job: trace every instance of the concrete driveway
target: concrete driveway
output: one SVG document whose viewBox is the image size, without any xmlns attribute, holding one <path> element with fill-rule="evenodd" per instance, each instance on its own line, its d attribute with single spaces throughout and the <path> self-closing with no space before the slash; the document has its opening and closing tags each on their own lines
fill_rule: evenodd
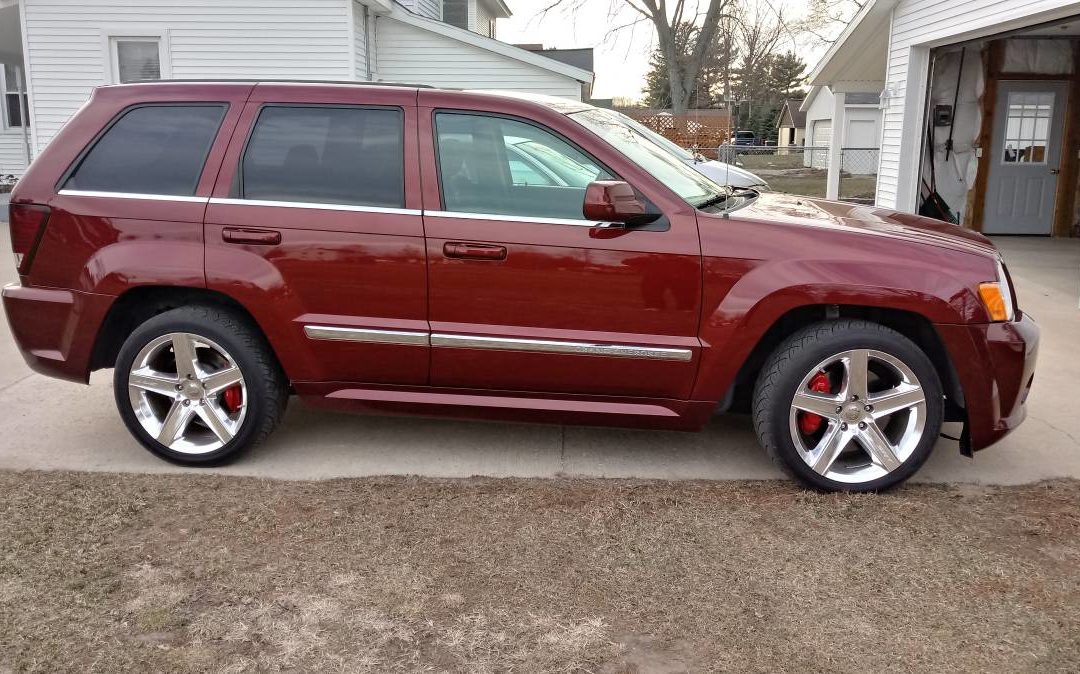
<svg viewBox="0 0 1080 674">
<path fill-rule="evenodd" d="M 313 410 L 293 400 L 284 423 L 269 441 L 231 466 L 212 470 L 227 474 L 296 479 L 412 474 L 436 477 L 499 476 L 539 477 L 572 476 L 689 479 L 770 479 L 782 476 L 759 449 L 748 417 L 718 417 L 701 434 L 637 431 L 614 429 L 359 416 Z M 955 442 L 942 440 L 916 480 L 1008 484 L 1058 477 L 1080 478 L 1080 358 L 1076 358 L 1080 342 L 1080 240 L 1002 238 L 998 240 L 1013 273 L 1022 307 L 1039 321 L 1043 331 L 1039 370 L 1031 397 L 1029 419 L 1015 434 L 970 461 L 959 455 Z M 46 378 L 26 369 L 4 321 L 0 336 L 0 469 L 24 469 L 146 472 L 181 472 L 185 470 L 155 459 L 128 435 L 115 410 L 111 389 L 111 371 L 95 372 L 88 387 Z M 0 282 L 15 280 L 7 226 L 0 237 Z"/>
</svg>

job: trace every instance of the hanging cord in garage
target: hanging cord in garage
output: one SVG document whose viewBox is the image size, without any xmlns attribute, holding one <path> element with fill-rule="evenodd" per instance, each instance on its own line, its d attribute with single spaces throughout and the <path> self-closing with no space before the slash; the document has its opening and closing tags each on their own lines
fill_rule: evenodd
<svg viewBox="0 0 1080 674">
<path fill-rule="evenodd" d="M 958 100 L 964 69 L 964 65 L 966 54 L 966 47 L 962 47 L 961 51 L 959 67 L 954 95 L 954 100 L 951 114 L 948 139 L 945 144 L 945 162 L 948 162 L 953 151 L 954 147 L 953 137 L 957 112 Z"/>
<path fill-rule="evenodd" d="M 928 153 L 930 176 L 930 184 L 927 186 L 925 179 L 921 180 L 928 193 L 924 198 L 918 211 L 920 215 L 952 223 L 956 222 L 950 208 L 937 191 L 936 174 L 936 167 L 933 118 L 931 114 L 932 96 L 928 95 L 925 114 L 926 126 L 926 146 Z M 928 87 L 931 92 L 936 69 L 937 57 L 935 53 L 931 66 Z"/>
</svg>

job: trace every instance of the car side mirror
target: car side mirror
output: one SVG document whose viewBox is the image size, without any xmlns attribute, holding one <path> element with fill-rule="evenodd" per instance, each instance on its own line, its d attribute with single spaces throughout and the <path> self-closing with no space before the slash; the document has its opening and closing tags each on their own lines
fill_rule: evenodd
<svg viewBox="0 0 1080 674">
<path fill-rule="evenodd" d="M 587 220 L 594 221 L 632 224 L 648 218 L 645 204 L 639 199 L 631 186 L 624 181 L 595 181 L 587 185 L 583 207 L 583 215 Z"/>
</svg>

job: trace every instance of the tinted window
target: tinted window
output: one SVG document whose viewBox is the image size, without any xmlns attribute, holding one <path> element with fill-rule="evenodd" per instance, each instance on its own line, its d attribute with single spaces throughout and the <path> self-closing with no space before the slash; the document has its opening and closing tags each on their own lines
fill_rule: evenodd
<svg viewBox="0 0 1080 674">
<path fill-rule="evenodd" d="M 583 219 L 582 211 L 585 189 L 591 181 L 613 179 L 595 160 L 554 134 L 531 124 L 501 117 L 454 113 L 438 113 L 436 117 L 440 178 L 444 207 L 447 211 L 565 219 Z"/>
<path fill-rule="evenodd" d="M 352 107 L 310 106 L 270 106 L 261 111 L 242 159 L 241 198 L 399 208 L 404 206 L 403 114 L 400 110 Z"/>
<path fill-rule="evenodd" d="M 99 139 L 83 159 L 65 185 L 68 189 L 187 196 L 194 194 L 204 163 L 224 114 L 225 105 L 155 105 L 135 108 L 123 114 Z"/>
</svg>

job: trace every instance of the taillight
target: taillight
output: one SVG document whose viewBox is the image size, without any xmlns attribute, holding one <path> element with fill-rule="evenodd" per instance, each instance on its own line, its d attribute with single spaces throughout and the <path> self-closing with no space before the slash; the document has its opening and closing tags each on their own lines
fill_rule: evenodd
<svg viewBox="0 0 1080 674">
<path fill-rule="evenodd" d="M 11 203 L 9 207 L 9 218 L 12 248 L 15 256 L 16 267 L 20 275 L 27 273 L 43 233 L 50 214 L 50 209 L 46 206 L 31 204 L 19 204 Z"/>
</svg>

